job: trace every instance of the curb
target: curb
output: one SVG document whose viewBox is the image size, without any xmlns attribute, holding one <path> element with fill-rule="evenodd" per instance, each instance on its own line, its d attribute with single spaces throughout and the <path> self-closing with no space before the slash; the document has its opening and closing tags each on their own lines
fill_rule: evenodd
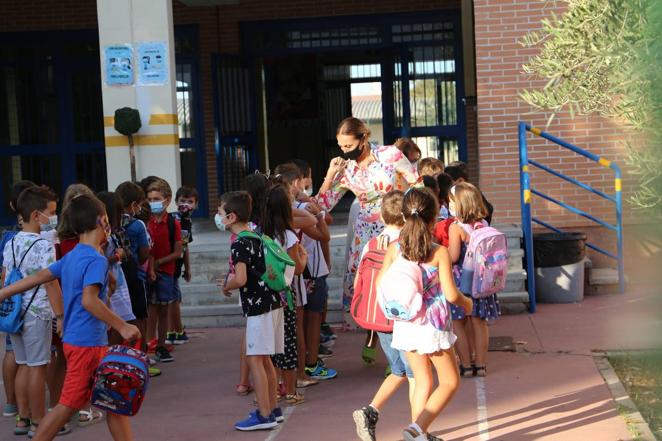
<svg viewBox="0 0 662 441">
<path fill-rule="evenodd" d="M 632 434 L 634 440 L 641 441 L 656 441 L 656 438 L 627 392 L 607 358 L 610 352 L 593 353 L 594 361 L 597 367 L 612 395 L 620 415 L 624 418 L 626 423 Z"/>
</svg>

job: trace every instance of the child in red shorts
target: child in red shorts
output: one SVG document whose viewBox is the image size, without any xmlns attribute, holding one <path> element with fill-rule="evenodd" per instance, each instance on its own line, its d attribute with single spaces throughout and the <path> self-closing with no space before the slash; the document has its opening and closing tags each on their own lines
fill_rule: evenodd
<svg viewBox="0 0 662 441">
<path fill-rule="evenodd" d="M 107 325 L 118 331 L 126 341 L 141 338 L 138 328 L 123 321 L 106 306 L 107 287 L 111 293 L 113 280 L 108 278 L 108 265 L 99 248 L 111 232 L 104 205 L 94 196 L 82 195 L 72 200 L 62 215 L 76 231 L 80 232 L 78 245 L 61 260 L 38 273 L 0 290 L 0 301 L 13 295 L 59 278 L 62 284 L 64 303 L 64 331 L 63 340 L 67 369 L 63 387 L 58 405 L 42 419 L 33 439 L 37 441 L 52 441 L 58 432 L 77 410 L 86 405 L 91 397 L 94 373 L 107 349 Z M 106 420 L 113 440 L 132 441 L 133 437 L 128 417 L 109 413 Z"/>
</svg>

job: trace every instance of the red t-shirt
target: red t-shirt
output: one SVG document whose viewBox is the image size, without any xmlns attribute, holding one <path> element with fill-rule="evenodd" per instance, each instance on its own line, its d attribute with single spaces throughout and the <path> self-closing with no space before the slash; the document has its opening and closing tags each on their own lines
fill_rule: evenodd
<svg viewBox="0 0 662 441">
<path fill-rule="evenodd" d="M 172 253 L 172 247 L 175 245 L 170 243 L 167 214 L 159 220 L 156 216 L 152 216 L 148 225 L 148 230 L 153 242 L 153 246 L 150 253 L 156 260 L 164 257 Z M 174 275 L 175 269 L 175 259 L 155 269 L 156 271 L 170 275 Z M 173 219 L 175 227 L 174 234 L 174 241 L 179 242 L 182 240 L 181 235 L 181 226 L 179 221 Z"/>
<path fill-rule="evenodd" d="M 433 234 L 438 243 L 444 247 L 448 247 L 449 243 L 449 232 L 450 226 L 455 220 L 454 216 L 438 222 L 435 226 Z"/>
<path fill-rule="evenodd" d="M 72 250 L 74 249 L 79 242 L 79 238 L 77 236 L 76 238 L 66 239 L 60 241 L 59 246 L 60 259 L 62 258 Z"/>
</svg>

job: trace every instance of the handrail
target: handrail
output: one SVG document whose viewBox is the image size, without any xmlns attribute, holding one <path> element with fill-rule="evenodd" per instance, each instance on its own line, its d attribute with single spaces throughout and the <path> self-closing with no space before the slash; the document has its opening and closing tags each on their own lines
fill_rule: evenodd
<svg viewBox="0 0 662 441">
<path fill-rule="evenodd" d="M 527 274 L 527 287 L 529 295 L 529 309 L 532 313 L 536 311 L 535 288 L 535 272 L 533 254 L 533 245 L 532 222 L 558 233 L 563 231 L 537 218 L 532 216 L 531 196 L 535 195 L 560 206 L 576 214 L 584 217 L 616 233 L 617 239 L 617 253 L 614 254 L 594 244 L 587 242 L 586 246 L 617 261 L 619 281 L 619 291 L 624 294 L 625 288 L 622 223 L 622 177 L 620 167 L 615 163 L 569 143 L 545 132 L 538 128 L 529 126 L 524 122 L 519 122 L 518 135 L 519 135 L 520 189 L 521 213 L 525 245 Z M 538 162 L 528 158 L 527 131 L 598 163 L 602 166 L 614 170 L 614 196 L 609 195 L 578 180 L 565 175 Z M 616 212 L 616 226 L 604 221 L 578 208 L 558 200 L 532 187 L 529 171 L 529 164 L 533 166 L 614 203 Z"/>
</svg>

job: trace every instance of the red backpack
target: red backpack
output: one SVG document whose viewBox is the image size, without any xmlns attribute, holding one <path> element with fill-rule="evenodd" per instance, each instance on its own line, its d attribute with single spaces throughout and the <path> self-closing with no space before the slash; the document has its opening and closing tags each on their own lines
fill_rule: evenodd
<svg viewBox="0 0 662 441">
<path fill-rule="evenodd" d="M 377 300 L 377 278 L 382 267 L 387 249 L 389 244 L 389 237 L 386 235 L 381 235 L 372 239 L 366 244 L 367 250 L 359 265 L 356 275 L 356 283 L 350 311 L 353 318 L 360 327 L 369 330 L 388 333 L 393 331 L 393 321 L 386 318 Z"/>
</svg>

